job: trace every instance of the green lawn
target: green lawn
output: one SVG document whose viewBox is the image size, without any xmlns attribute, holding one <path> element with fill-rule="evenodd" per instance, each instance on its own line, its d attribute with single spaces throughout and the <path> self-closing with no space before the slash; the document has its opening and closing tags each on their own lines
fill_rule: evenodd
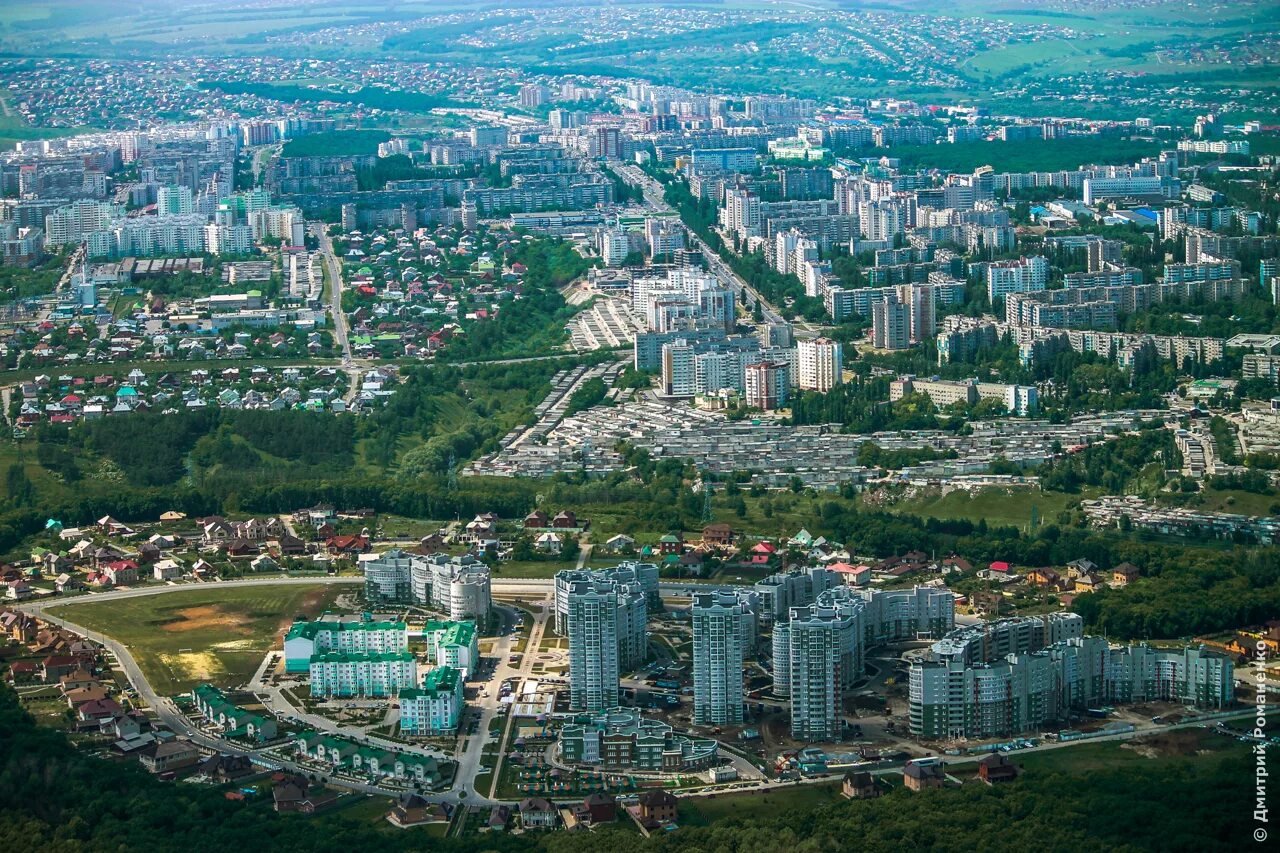
<svg viewBox="0 0 1280 853">
<path fill-rule="evenodd" d="M 223 587 L 213 585 L 167 594 L 56 608 L 58 615 L 125 643 L 159 695 L 180 694 L 205 680 L 224 687 L 239 686 L 252 676 L 266 651 L 280 645 L 281 634 L 299 613 L 314 616 L 324 611 L 344 588 L 320 586 Z"/>
</svg>

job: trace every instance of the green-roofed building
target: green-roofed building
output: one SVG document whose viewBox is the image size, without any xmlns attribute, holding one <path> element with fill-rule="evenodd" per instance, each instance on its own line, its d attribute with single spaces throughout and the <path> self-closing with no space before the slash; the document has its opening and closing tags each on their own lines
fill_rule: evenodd
<svg viewBox="0 0 1280 853">
<path fill-rule="evenodd" d="M 437 666 L 428 673 L 421 688 L 411 688 L 400 691 L 400 722 L 402 734 L 410 735 L 429 735 L 456 730 L 464 699 L 464 676 L 458 669 L 448 666 Z"/>
<path fill-rule="evenodd" d="M 412 687 L 417 682 L 417 663 L 413 655 L 407 651 L 381 653 L 368 653 L 332 652 L 314 655 L 309 662 L 310 688 L 312 697 L 390 697 L 404 688 Z"/>
<path fill-rule="evenodd" d="M 376 621 L 367 614 L 357 617 L 338 617 L 327 614 L 316 621 L 301 620 L 295 621 L 285 636 L 284 645 L 286 672 L 298 673 L 309 671 L 312 656 L 335 651 L 359 654 L 375 654 L 406 651 L 408 647 L 407 624 L 396 621 Z"/>
<path fill-rule="evenodd" d="M 423 634 L 427 647 L 429 660 L 437 665 L 451 667 L 461 671 L 464 678 L 475 668 L 479 658 L 476 624 L 471 621 L 430 620 L 426 625 Z"/>
</svg>

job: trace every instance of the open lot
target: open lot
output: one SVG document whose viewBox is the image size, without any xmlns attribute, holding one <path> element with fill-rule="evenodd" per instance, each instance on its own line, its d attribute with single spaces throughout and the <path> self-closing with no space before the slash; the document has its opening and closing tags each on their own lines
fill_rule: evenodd
<svg viewBox="0 0 1280 853">
<path fill-rule="evenodd" d="M 222 687 L 239 686 L 253 674 L 266 651 L 279 643 L 281 632 L 299 615 L 315 616 L 330 606 L 339 589 L 285 586 L 239 588 L 210 586 L 167 594 L 89 604 L 55 612 L 89 628 L 112 637 L 127 645 L 158 694 L 177 694 L 205 680 Z"/>
</svg>

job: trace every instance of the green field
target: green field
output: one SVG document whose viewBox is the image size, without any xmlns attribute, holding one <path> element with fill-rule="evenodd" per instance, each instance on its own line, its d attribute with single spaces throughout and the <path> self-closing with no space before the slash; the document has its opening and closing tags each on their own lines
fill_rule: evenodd
<svg viewBox="0 0 1280 853">
<path fill-rule="evenodd" d="M 965 519 L 975 522 L 986 520 L 989 525 L 1010 525 L 1024 528 L 1030 521 L 1033 506 L 1041 523 L 1053 523 L 1056 516 L 1081 500 L 1096 496 L 1097 490 L 1083 489 L 1077 494 L 1041 491 L 1029 488 L 1012 488 L 990 487 L 979 490 L 973 495 L 965 491 L 953 491 L 945 495 L 935 491 L 921 496 L 901 501 L 886 507 L 889 511 L 945 519 Z"/>
<path fill-rule="evenodd" d="M 792 814 L 844 801 L 838 783 L 798 784 L 793 787 L 767 791 L 680 799 L 679 821 L 681 825 L 705 826 L 724 820 L 749 817 L 762 813 L 781 812 Z"/>
<path fill-rule="evenodd" d="M 205 681 L 224 687 L 238 686 L 252 676 L 266 651 L 279 645 L 282 631 L 301 613 L 312 617 L 324 611 L 343 587 L 288 585 L 249 587 L 223 587 L 212 585 L 173 593 L 57 608 L 56 614 L 125 643 L 157 693 L 172 696 Z"/>
</svg>

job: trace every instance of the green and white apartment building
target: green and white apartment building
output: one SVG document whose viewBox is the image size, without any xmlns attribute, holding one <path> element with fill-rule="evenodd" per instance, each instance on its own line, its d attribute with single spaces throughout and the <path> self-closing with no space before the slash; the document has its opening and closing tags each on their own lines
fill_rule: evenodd
<svg viewBox="0 0 1280 853">
<path fill-rule="evenodd" d="M 464 675 L 456 668 L 445 665 L 435 667 L 426 675 L 421 688 L 412 687 L 403 689 L 399 693 L 401 733 L 408 735 L 429 735 L 449 733 L 456 731 L 464 700 Z"/>
<path fill-rule="evenodd" d="M 1103 637 L 1079 635 L 1052 640 L 1059 631 L 1074 632 L 1079 623 L 1075 614 L 1058 614 L 1013 620 L 958 631 L 930 649 L 931 660 L 913 663 L 909 671 L 909 716 L 913 736 L 941 740 L 977 739 L 1012 736 L 1036 731 L 1099 704 L 1156 701 L 1181 702 L 1201 708 L 1221 709 L 1232 704 L 1234 693 L 1234 664 L 1228 657 L 1196 646 L 1173 650 L 1153 649 L 1144 644 L 1112 647 Z M 975 634 L 985 628 L 989 637 L 983 640 Z M 1038 636 L 1032 622 L 1042 622 Z"/>
<path fill-rule="evenodd" d="M 335 652 L 313 656 L 309 663 L 311 697 L 315 698 L 390 697 L 417 684 L 417 661 L 412 653 L 404 651 L 383 653 L 361 654 Z"/>
<path fill-rule="evenodd" d="M 464 678 L 474 670 L 479 660 L 477 628 L 474 622 L 466 621 L 461 622 L 432 620 L 424 625 L 422 637 L 426 644 L 429 660 L 438 666 L 446 666 L 459 670 Z"/>
</svg>

